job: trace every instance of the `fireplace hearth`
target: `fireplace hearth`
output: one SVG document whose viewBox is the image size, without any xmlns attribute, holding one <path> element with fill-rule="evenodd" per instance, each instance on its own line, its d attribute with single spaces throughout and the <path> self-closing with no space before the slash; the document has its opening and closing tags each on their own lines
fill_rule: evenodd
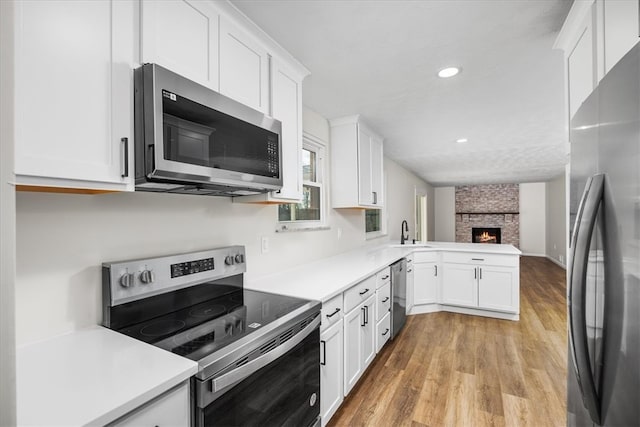
<svg viewBox="0 0 640 427">
<path fill-rule="evenodd" d="M 472 243 L 482 243 L 501 244 L 501 228 L 491 227 L 472 227 Z"/>
</svg>

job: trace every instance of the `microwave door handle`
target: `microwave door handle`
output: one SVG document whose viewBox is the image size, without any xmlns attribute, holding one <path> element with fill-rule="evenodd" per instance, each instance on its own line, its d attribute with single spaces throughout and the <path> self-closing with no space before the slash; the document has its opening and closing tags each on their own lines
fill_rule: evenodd
<svg viewBox="0 0 640 427">
<path fill-rule="evenodd" d="M 600 174 L 589 178 L 586 185 L 576 218 L 573 236 L 569 270 L 569 281 L 567 295 L 569 318 L 569 337 L 571 358 L 583 401 L 594 423 L 600 425 L 600 402 L 596 391 L 593 374 L 589 360 L 589 354 L 586 327 L 586 296 L 587 270 L 591 237 L 595 228 L 599 207 L 603 198 L 604 180 L 604 175 Z"/>
<path fill-rule="evenodd" d="M 314 320 L 301 331 L 285 343 L 277 347 L 265 354 L 239 367 L 216 378 L 211 381 L 212 391 L 215 393 L 233 385 L 249 376 L 288 352 L 299 344 L 314 330 L 320 326 L 320 316 L 317 316 Z"/>
</svg>

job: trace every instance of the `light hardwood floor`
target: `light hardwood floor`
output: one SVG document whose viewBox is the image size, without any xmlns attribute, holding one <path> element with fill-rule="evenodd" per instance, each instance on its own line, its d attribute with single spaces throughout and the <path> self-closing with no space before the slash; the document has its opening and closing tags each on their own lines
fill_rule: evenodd
<svg viewBox="0 0 640 427">
<path fill-rule="evenodd" d="M 545 258 L 521 257 L 521 314 L 518 322 L 443 312 L 409 316 L 404 329 L 394 341 L 386 345 L 330 422 L 330 426 L 566 426 L 566 371 L 567 355 L 565 271 Z"/>
</svg>

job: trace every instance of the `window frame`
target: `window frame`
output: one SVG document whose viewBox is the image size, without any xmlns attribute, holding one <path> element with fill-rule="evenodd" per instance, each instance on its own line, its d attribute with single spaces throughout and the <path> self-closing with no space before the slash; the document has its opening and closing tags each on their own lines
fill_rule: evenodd
<svg viewBox="0 0 640 427">
<path fill-rule="evenodd" d="M 310 181 L 304 180 L 304 175 L 302 171 L 302 163 L 300 160 L 300 175 L 302 182 L 302 187 L 306 186 L 318 188 L 320 193 L 319 200 L 320 205 L 319 210 L 320 216 L 320 220 L 298 220 L 280 221 L 278 212 L 277 227 L 276 232 L 317 230 L 324 229 L 328 229 L 328 213 L 326 167 L 327 159 L 326 155 L 327 151 L 325 142 L 307 133 L 303 133 L 303 138 L 302 149 L 300 152 L 300 159 L 302 159 L 302 150 L 306 150 L 316 153 L 316 181 Z M 287 203 L 290 205 L 296 205 L 299 203 Z"/>
</svg>

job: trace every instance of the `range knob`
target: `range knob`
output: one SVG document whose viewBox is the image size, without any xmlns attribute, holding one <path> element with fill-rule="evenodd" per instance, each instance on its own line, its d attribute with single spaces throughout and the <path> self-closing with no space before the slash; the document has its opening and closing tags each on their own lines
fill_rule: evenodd
<svg viewBox="0 0 640 427">
<path fill-rule="evenodd" d="M 225 264 L 230 266 L 234 264 L 234 257 L 231 255 L 227 256 L 226 256 L 225 260 Z"/>
<path fill-rule="evenodd" d="M 134 274 L 130 273 L 126 273 L 121 276 L 119 281 L 121 286 L 125 288 L 128 288 L 134 284 Z"/>
<path fill-rule="evenodd" d="M 140 273 L 140 278 L 141 282 L 145 284 L 149 284 L 153 282 L 155 279 L 155 275 L 153 271 L 151 270 L 145 270 Z"/>
<path fill-rule="evenodd" d="M 235 262 L 238 263 L 243 263 L 244 261 L 244 255 L 242 254 L 239 254 L 235 255 Z"/>
</svg>

